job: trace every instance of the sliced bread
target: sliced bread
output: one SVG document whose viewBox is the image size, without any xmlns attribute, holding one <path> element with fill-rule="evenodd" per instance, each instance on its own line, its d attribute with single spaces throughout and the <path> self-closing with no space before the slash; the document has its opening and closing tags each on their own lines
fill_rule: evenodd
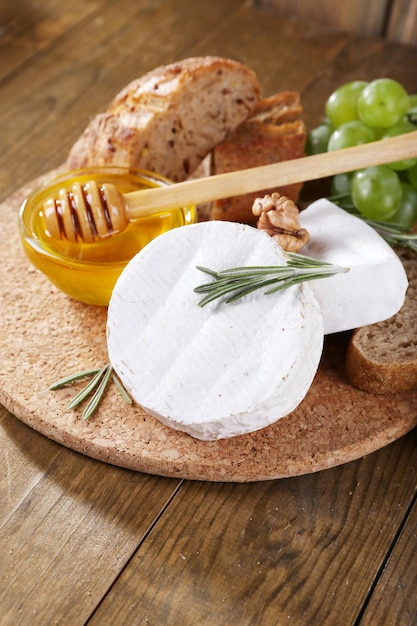
<svg viewBox="0 0 417 626">
<path fill-rule="evenodd" d="M 210 151 L 249 116 L 260 99 L 261 89 L 255 73 L 239 62 L 218 57 L 208 56 L 191 58 L 165 66 L 159 67 L 127 85 L 114 99 L 106 111 L 94 117 L 70 152 L 67 164 L 72 169 L 94 166 L 116 165 L 150 170 L 166 176 L 174 181 L 185 180 Z"/>
<path fill-rule="evenodd" d="M 211 173 L 218 174 L 292 159 L 304 156 L 306 133 L 304 122 L 300 118 L 302 111 L 298 92 L 283 91 L 268 98 L 262 98 L 250 117 L 246 120 L 230 135 L 214 149 L 212 157 Z M 271 190 L 276 191 L 297 203 L 302 184 L 283 186 L 277 181 L 271 181 L 271 189 L 224 199 L 213 202 L 209 214 L 209 219 L 238 221 L 255 225 L 258 218 L 252 214 L 252 206 L 255 199 L 264 195 Z"/>
<path fill-rule="evenodd" d="M 257 104 L 255 109 L 246 122 L 250 124 L 271 124 L 278 125 L 287 122 L 292 122 L 301 119 L 302 110 L 299 92 L 285 90 L 267 97 L 261 98 Z"/>
<path fill-rule="evenodd" d="M 358 388 L 374 393 L 398 393 L 417 388 L 417 258 L 414 252 L 405 249 L 398 252 L 404 265 L 409 282 L 405 302 L 401 310 L 394 316 L 385 321 L 355 329 L 349 344 L 346 355 L 346 372 L 351 383 Z"/>
</svg>

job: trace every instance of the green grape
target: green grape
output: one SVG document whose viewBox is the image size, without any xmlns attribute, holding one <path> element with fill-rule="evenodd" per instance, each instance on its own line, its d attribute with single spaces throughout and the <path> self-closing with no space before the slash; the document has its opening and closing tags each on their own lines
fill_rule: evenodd
<svg viewBox="0 0 417 626">
<path fill-rule="evenodd" d="M 363 169 L 358 171 L 353 175 L 351 187 L 351 193 L 353 202 L 356 209 L 366 217 L 372 219 L 385 221 L 392 217 L 399 208 L 402 196 L 402 189 L 400 180 L 396 172 L 390 168 L 384 165 L 380 165 Z"/>
<path fill-rule="evenodd" d="M 375 127 L 388 128 L 398 123 L 406 113 L 409 107 L 409 97 L 406 91 L 401 84 L 392 79 L 386 78 L 381 78 L 373 81 L 366 86 L 359 96 L 357 104 L 359 117 L 364 123 Z"/>
<path fill-rule="evenodd" d="M 327 151 L 327 147 L 329 139 L 333 131 L 333 127 L 328 124 L 322 124 L 308 132 L 306 146 L 306 153 L 310 155 L 322 153 Z"/>
<path fill-rule="evenodd" d="M 380 139 L 384 139 L 404 134 L 415 130 L 415 127 L 410 122 L 406 121 L 402 121 L 397 124 L 386 130 Z M 407 170 L 414 166 L 417 161 L 416 157 L 399 161 L 388 164 L 392 169 L 399 170 Z"/>
<path fill-rule="evenodd" d="M 352 81 L 341 86 L 332 93 L 325 104 L 326 115 L 334 126 L 337 127 L 349 121 L 356 120 L 358 119 L 357 107 L 357 102 L 359 95 L 368 83 L 365 81 Z"/>
<path fill-rule="evenodd" d="M 406 121 L 407 121 L 413 124 L 413 125 L 417 125 L 417 106 L 415 106 L 409 108 L 405 117 Z M 415 126 L 414 127 L 415 130 Z"/>
<path fill-rule="evenodd" d="M 417 189 L 417 164 L 416 164 L 407 171 L 408 179 L 408 180 L 412 186 L 416 189 Z"/>
<path fill-rule="evenodd" d="M 371 127 L 373 131 L 375 136 L 375 140 L 379 141 L 386 130 L 386 129 L 383 128 Z"/>
<path fill-rule="evenodd" d="M 412 109 L 417 107 L 417 94 L 410 94 L 409 97 L 409 108 Z"/>
<path fill-rule="evenodd" d="M 359 120 L 354 120 L 341 125 L 331 134 L 328 144 L 328 151 L 332 151 L 371 142 L 375 140 L 375 135 L 372 129 L 367 126 Z"/>
<path fill-rule="evenodd" d="M 351 181 L 353 173 L 343 173 L 332 176 L 331 185 L 330 191 L 332 196 L 349 196 L 350 194 Z"/>
<path fill-rule="evenodd" d="M 406 116 L 407 121 L 408 121 L 414 124 L 417 124 L 417 94 L 412 94 L 410 95 L 409 96 L 409 105 Z"/>
<path fill-rule="evenodd" d="M 410 184 L 401 182 L 402 192 L 402 197 L 399 208 L 389 220 L 386 220 L 390 223 L 401 226 L 409 231 L 417 219 L 417 189 L 413 188 Z"/>
</svg>

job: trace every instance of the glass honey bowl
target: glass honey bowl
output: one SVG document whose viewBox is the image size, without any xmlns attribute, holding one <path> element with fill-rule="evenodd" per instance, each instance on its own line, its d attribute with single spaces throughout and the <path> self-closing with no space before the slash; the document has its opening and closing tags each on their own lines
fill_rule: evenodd
<svg viewBox="0 0 417 626">
<path fill-rule="evenodd" d="M 82 185 L 94 179 L 98 184 L 112 183 L 123 193 L 151 187 L 163 187 L 172 184 L 170 180 L 157 174 L 143 170 L 111 166 L 78 170 L 65 173 L 45 182 L 31 193 L 21 205 L 19 213 L 19 229 L 25 253 L 32 264 L 43 273 L 61 291 L 72 298 L 87 304 L 102 306 L 108 305 L 114 285 L 127 263 L 153 239 L 171 229 L 196 222 L 196 210 L 194 206 L 176 208 L 162 211 L 148 216 L 132 219 L 123 231 L 100 240 L 89 243 L 82 241 L 71 243 L 64 239 L 52 238 L 45 230 L 43 219 L 43 208 L 46 200 L 57 195 L 60 189 L 70 190 L 75 181 Z"/>
</svg>

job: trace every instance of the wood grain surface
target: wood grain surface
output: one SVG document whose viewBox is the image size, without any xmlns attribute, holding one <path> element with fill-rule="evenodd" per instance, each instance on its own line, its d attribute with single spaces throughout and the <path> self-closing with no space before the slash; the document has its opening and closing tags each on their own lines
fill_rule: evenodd
<svg viewBox="0 0 417 626">
<path fill-rule="evenodd" d="M 36 432 L 4 408 L 0 410 L 0 624 L 14 624 L 127 624 L 280 626 L 284 624 L 346 626 L 414 626 L 417 607 L 415 584 L 417 576 L 416 554 L 417 430 L 365 457 L 321 472 L 279 480 L 243 484 L 186 480 L 153 476 L 103 463 L 70 449 Z M 103 109 L 116 92 L 130 80 L 157 65 L 196 54 L 221 54 L 242 60 L 256 70 L 267 94 L 283 89 L 300 90 L 307 126 L 318 123 L 328 94 L 343 81 L 387 75 L 400 80 L 410 92 L 417 93 L 417 48 L 397 45 L 378 39 L 358 38 L 311 21 L 276 18 L 239 0 L 198 2 L 186 0 L 93 0 L 65 3 L 49 0 L 38 2 L 6 0 L 0 5 L 0 199 L 4 200 L 27 183 L 59 166 L 91 116 Z M 1 300 L 1 315 L 9 307 Z"/>
<path fill-rule="evenodd" d="M 387 41 L 393 41 L 417 45 L 417 0 L 369 0 L 366 4 L 360 0 L 351 0 L 350 4 L 336 3 L 331 0 L 325 0 L 319 3 L 313 3 L 309 0 L 251 0 L 255 6 L 269 10 L 272 14 L 284 17 L 292 16 L 293 19 L 310 20 L 323 23 L 330 29 L 362 36 L 365 35 L 379 37 Z"/>
<path fill-rule="evenodd" d="M 295 623 L 300 624 L 353 624 L 369 594 L 370 574 L 383 566 L 386 551 L 394 530 L 404 517 L 400 504 L 408 499 L 407 487 L 398 478 L 416 453 L 413 444 L 406 450 L 400 467 L 387 466 L 386 458 L 395 453 L 395 445 L 385 450 L 384 456 L 376 455 L 377 466 L 368 458 L 352 466 L 345 466 L 308 476 L 262 483 L 254 492 L 250 485 L 211 484 L 206 487 L 197 483 L 185 483 L 169 510 L 169 514 L 154 527 L 146 544 L 139 547 L 127 570 L 123 573 L 93 617 L 92 624 L 97 625 L 104 619 L 109 623 L 122 613 L 127 623 L 151 621 L 174 624 L 185 618 L 187 624 L 251 625 Z M 383 600 L 380 612 L 385 610 L 385 624 L 393 624 L 392 615 L 402 615 L 402 609 L 411 603 L 397 598 L 398 612 L 386 613 L 387 603 Z M 144 571 L 147 584 L 135 590 L 135 583 Z M 125 607 L 126 589 L 131 591 L 130 602 Z M 160 571 L 167 573 L 161 585 Z M 411 590 L 412 580 L 406 587 Z M 371 624 L 384 623 L 370 620 Z"/>
</svg>

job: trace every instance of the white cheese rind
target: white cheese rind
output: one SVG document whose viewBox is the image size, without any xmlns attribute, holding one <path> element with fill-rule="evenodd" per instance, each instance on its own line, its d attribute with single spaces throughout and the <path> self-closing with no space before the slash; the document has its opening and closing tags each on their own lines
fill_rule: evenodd
<svg viewBox="0 0 417 626">
<path fill-rule="evenodd" d="M 368 224 L 325 199 L 321 199 L 312 204 L 300 213 L 300 222 L 309 232 L 311 236 L 309 243 L 302 249 L 303 254 L 334 264 L 350 268 L 348 272 L 322 280 L 312 281 L 310 285 L 319 301 L 323 314 L 325 334 L 340 332 L 371 324 L 387 319 L 399 311 L 403 304 L 408 283 L 403 265 L 389 244 Z"/>
<path fill-rule="evenodd" d="M 269 236 L 249 226 L 233 223 L 212 221 L 175 229 L 157 238 L 147 246 L 129 263 L 115 286 L 108 311 L 107 337 L 110 360 L 115 370 L 137 403 L 167 425 L 203 440 L 226 438 L 261 429 L 289 413 L 302 401 L 313 380 L 321 357 L 323 340 L 322 317 L 319 305 L 308 285 L 299 285 L 276 294 L 264 295 L 262 291 L 256 292 L 231 305 L 217 300 L 202 308 L 197 305 L 202 296 L 193 292 L 196 286 L 212 279 L 195 268 L 200 265 L 216 270 L 245 265 L 283 265 L 286 256 Z"/>
</svg>

